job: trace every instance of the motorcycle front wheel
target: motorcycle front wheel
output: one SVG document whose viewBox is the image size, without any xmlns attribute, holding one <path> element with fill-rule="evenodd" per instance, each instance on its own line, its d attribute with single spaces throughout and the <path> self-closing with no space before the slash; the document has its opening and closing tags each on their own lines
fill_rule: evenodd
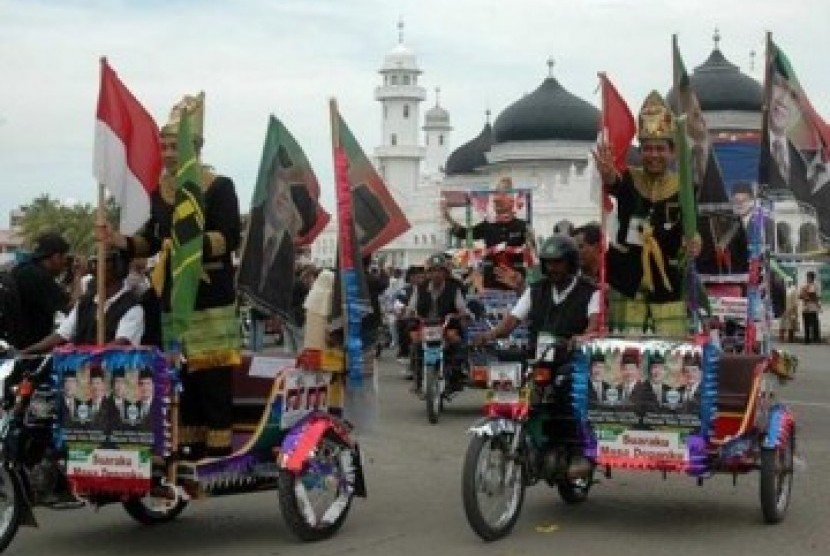
<svg viewBox="0 0 830 556">
<path fill-rule="evenodd" d="M 440 387 L 439 376 L 440 369 L 436 367 L 427 369 L 425 379 L 425 398 L 428 421 L 432 424 L 438 424 L 439 415 L 443 408 L 443 394 Z"/>
<path fill-rule="evenodd" d="M 295 535 L 304 541 L 317 541 L 329 538 L 339 530 L 348 515 L 354 494 L 357 455 L 352 447 L 331 433 L 327 433 L 317 445 L 300 473 L 293 473 L 287 470 L 281 470 L 279 477 L 279 502 L 282 514 L 288 526 Z"/>
<path fill-rule="evenodd" d="M 484 541 L 498 540 L 511 532 L 520 514 L 525 492 L 524 467 L 511 453 L 512 434 L 503 433 L 495 436 L 479 435 L 473 436 L 465 457 L 463 476 L 463 499 L 466 516 L 471 527 Z"/>
<path fill-rule="evenodd" d="M 23 511 L 23 506 L 24 502 L 22 488 L 19 480 L 9 471 L 4 463 L 0 461 L 0 552 L 4 551 L 14 538 L 19 527 Z"/>
</svg>

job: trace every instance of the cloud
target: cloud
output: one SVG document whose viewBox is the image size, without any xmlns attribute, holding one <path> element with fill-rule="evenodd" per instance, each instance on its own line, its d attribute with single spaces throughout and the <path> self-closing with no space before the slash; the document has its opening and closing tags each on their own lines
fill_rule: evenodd
<svg viewBox="0 0 830 556">
<path fill-rule="evenodd" d="M 486 107 L 496 115 L 520 96 L 535 89 L 547 74 L 546 58 L 556 59 L 554 74 L 569 91 L 598 105 L 596 71 L 607 71 L 634 109 L 651 89 L 666 90 L 670 84 L 670 35 L 677 31 L 688 68 L 702 64 L 712 47 L 712 31 L 719 26 L 725 55 L 747 70 L 750 49 L 762 56 L 764 32 L 772 28 L 820 113 L 830 114 L 830 77 L 822 69 L 830 41 L 824 28 L 830 19 L 830 4 L 822 0 L 794 0 L 787 3 L 759 0 L 749 4 L 718 1 L 586 0 L 572 2 L 477 0 L 349 0 L 240 0 L 232 3 L 215 0 L 61 0 L 13 0 L 5 3 L 0 21 L 0 75 L 14 86 L 0 88 L 0 102 L 6 119 L 0 121 L 0 161 L 5 185 L 0 210 L 3 214 L 43 192 L 93 202 L 96 188 L 92 176 L 93 119 L 98 85 L 98 58 L 104 54 L 128 87 L 162 124 L 170 107 L 182 94 L 204 90 L 207 95 L 205 160 L 236 181 L 242 207 L 249 205 L 269 113 L 278 116 L 299 140 L 319 176 L 328 208 L 334 207 L 327 100 L 336 95 L 344 117 L 368 154 L 380 140 L 381 106 L 372 98 L 383 56 L 397 43 L 397 18 L 405 16 L 405 42 L 417 52 L 428 94 L 423 112 L 434 102 L 433 87 L 441 86 L 441 103 L 451 114 L 454 147 L 474 137 L 482 127 Z"/>
</svg>

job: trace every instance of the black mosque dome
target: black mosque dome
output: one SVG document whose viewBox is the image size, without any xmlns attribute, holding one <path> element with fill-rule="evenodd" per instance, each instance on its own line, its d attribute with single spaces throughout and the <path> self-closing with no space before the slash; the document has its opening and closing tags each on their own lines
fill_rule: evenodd
<svg viewBox="0 0 830 556">
<path fill-rule="evenodd" d="M 504 109 L 495 121 L 493 128 L 494 142 L 549 140 L 555 139 L 568 140 L 595 141 L 598 133 L 600 113 L 594 106 L 569 92 L 554 77 L 547 77 L 537 89 Z"/>
<path fill-rule="evenodd" d="M 730 111 L 761 112 L 763 101 L 763 90 L 761 84 L 751 77 L 742 73 L 738 67 L 727 60 L 722 53 L 719 48 L 715 48 L 703 64 L 695 68 L 690 77 L 691 86 L 696 95 L 703 111 Z M 674 87 L 666 98 L 670 104 L 674 105 L 675 99 Z"/>
<path fill-rule="evenodd" d="M 445 175 L 470 174 L 476 169 L 487 164 L 485 153 L 489 151 L 493 143 L 493 130 L 491 124 L 488 122 L 477 137 L 455 149 L 448 158 L 445 165 Z"/>
</svg>

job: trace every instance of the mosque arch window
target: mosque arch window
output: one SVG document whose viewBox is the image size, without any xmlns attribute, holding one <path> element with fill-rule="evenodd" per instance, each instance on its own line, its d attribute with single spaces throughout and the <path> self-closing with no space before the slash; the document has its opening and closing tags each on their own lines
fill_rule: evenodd
<svg viewBox="0 0 830 556">
<path fill-rule="evenodd" d="M 439 145 L 444 145 L 444 137 L 442 133 L 440 136 L 439 134 Z"/>
<path fill-rule="evenodd" d="M 385 105 L 383 111 L 384 119 L 388 119 L 388 107 L 386 106 Z"/>
<path fill-rule="evenodd" d="M 405 118 L 409 118 L 410 113 L 410 109 L 408 104 L 404 104 L 403 107 L 403 117 Z"/>
<path fill-rule="evenodd" d="M 418 245 L 419 241 L 419 236 L 416 234 L 414 234 L 414 244 L 417 245 Z"/>
<path fill-rule="evenodd" d="M 391 145 L 393 146 L 397 145 L 397 134 L 393 134 L 395 133 L 391 134 L 390 141 Z"/>
<path fill-rule="evenodd" d="M 780 222 L 776 225 L 777 245 L 779 253 L 793 253 L 793 246 L 791 234 L 791 229 L 789 224 L 785 222 Z"/>
<path fill-rule="evenodd" d="M 389 77 L 389 84 L 392 85 L 397 85 L 397 80 L 398 82 L 397 75 L 392 75 L 390 76 Z"/>
<path fill-rule="evenodd" d="M 402 84 L 405 85 L 410 85 L 410 81 L 411 79 L 409 75 L 403 75 L 402 78 Z"/>
<path fill-rule="evenodd" d="M 818 250 L 819 246 L 818 231 L 816 225 L 812 223 L 804 223 L 799 228 L 799 239 L 797 252 L 804 253 Z"/>
</svg>

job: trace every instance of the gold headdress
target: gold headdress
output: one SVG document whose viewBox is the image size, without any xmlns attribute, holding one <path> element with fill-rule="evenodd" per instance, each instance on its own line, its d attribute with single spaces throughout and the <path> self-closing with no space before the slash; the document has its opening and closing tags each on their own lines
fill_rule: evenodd
<svg viewBox="0 0 830 556">
<path fill-rule="evenodd" d="M 640 141 L 645 140 L 673 140 L 674 136 L 674 121 L 672 113 L 669 107 L 661 96 L 657 91 L 652 91 L 646 98 L 640 110 L 638 125 L 639 130 L 638 137 Z"/>
<path fill-rule="evenodd" d="M 205 101 L 205 93 L 201 92 L 197 95 L 185 95 L 180 102 L 173 106 L 167 123 L 161 128 L 161 135 L 175 135 L 177 134 L 183 112 L 186 111 L 190 117 L 191 130 L 194 137 L 203 138 L 204 109 Z"/>
</svg>

